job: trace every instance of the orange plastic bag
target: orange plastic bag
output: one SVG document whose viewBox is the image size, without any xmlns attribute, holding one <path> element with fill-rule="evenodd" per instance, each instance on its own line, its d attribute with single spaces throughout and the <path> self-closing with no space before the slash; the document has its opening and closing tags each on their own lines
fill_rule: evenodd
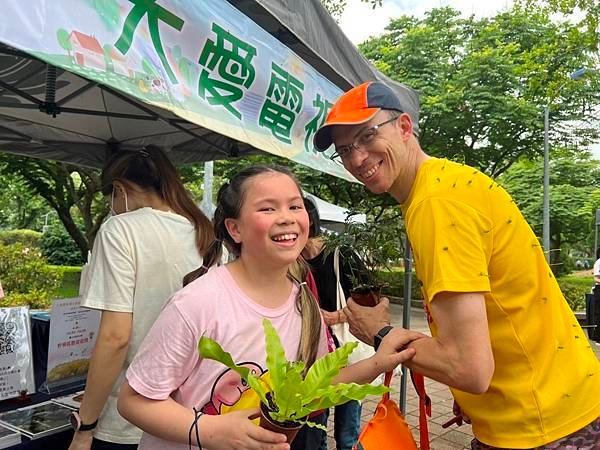
<svg viewBox="0 0 600 450">
<path fill-rule="evenodd" d="M 396 402 L 390 399 L 389 393 L 385 393 L 377 407 L 373 418 L 365 425 L 353 450 L 417 450 L 417 446 L 407 423 L 402 415 Z M 431 403 L 424 390 L 424 383 L 422 375 L 410 373 L 420 398 L 420 450 L 429 450 L 429 444 L 427 426 L 425 414 L 431 415 Z M 389 372 L 385 374 L 384 384 L 389 387 L 393 373 Z"/>
</svg>

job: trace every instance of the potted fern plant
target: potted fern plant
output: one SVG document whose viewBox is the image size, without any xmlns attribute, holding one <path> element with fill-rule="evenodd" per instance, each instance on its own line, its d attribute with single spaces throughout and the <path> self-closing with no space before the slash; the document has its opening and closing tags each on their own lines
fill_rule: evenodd
<svg viewBox="0 0 600 450">
<path fill-rule="evenodd" d="M 326 430 L 324 426 L 312 422 L 306 419 L 311 413 L 353 400 L 361 400 L 369 395 L 380 395 L 390 390 L 384 386 L 362 385 L 352 383 L 331 385 L 332 380 L 339 374 L 340 369 L 347 365 L 349 355 L 358 344 L 349 342 L 335 351 L 319 358 L 306 372 L 304 362 L 286 360 L 284 349 L 276 330 L 268 319 L 263 319 L 266 345 L 266 364 L 270 378 L 259 378 L 252 374 L 247 367 L 236 365 L 231 356 L 215 341 L 206 337 L 201 338 L 198 345 L 199 352 L 202 357 L 220 362 L 240 375 L 256 393 L 261 401 L 261 418 L 260 425 L 265 428 L 286 434 L 291 443 L 300 427 L 304 424 Z"/>
<path fill-rule="evenodd" d="M 386 285 L 383 279 L 383 271 L 392 271 L 391 265 L 401 260 L 403 253 L 402 235 L 403 231 L 400 218 L 381 220 L 375 225 L 368 223 L 346 222 L 343 233 L 331 233 L 323 235 L 326 254 L 333 253 L 337 247 L 349 263 L 353 285 L 351 295 L 354 301 L 363 306 L 374 306 L 378 303 L 381 291 Z"/>
</svg>

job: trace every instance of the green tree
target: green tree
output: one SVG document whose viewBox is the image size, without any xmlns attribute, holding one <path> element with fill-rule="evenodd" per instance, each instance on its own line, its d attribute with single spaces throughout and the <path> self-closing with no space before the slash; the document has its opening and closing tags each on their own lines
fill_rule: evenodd
<svg viewBox="0 0 600 450">
<path fill-rule="evenodd" d="M 599 55 L 587 51 L 580 41 L 580 34 L 573 24 L 552 22 L 547 14 L 514 9 L 491 18 L 461 18 L 459 12 L 448 7 L 430 10 L 423 19 L 405 16 L 391 21 L 383 35 L 369 40 L 360 46 L 361 51 L 384 73 L 418 90 L 421 95 L 420 139 L 424 149 L 434 155 L 452 158 L 479 168 L 493 176 L 501 174 L 521 156 L 533 157 L 542 153 L 543 145 L 543 105 L 551 104 L 552 142 L 568 145 L 578 142 L 581 146 L 598 139 L 598 126 L 593 111 L 600 102 L 597 94 L 600 76 L 594 74 L 587 83 L 569 80 L 568 74 L 580 67 L 599 67 Z M 593 123 L 566 127 L 560 124 L 575 117 L 586 117 Z"/>
<path fill-rule="evenodd" d="M 550 198 L 550 261 L 553 269 L 560 273 L 568 268 L 569 250 L 576 250 L 587 254 L 593 246 L 593 224 L 595 207 L 600 207 L 600 161 L 592 159 L 589 153 L 582 152 L 574 154 L 572 152 L 560 151 L 551 160 Z M 527 220 L 539 237 L 542 233 L 542 203 L 543 197 L 542 186 L 543 164 L 540 158 L 532 161 L 522 159 L 516 163 L 500 177 L 499 181 L 513 197 Z"/>
<path fill-rule="evenodd" d="M 31 229 L 41 231 L 43 224 L 43 215 L 48 212 L 48 207 L 44 199 L 29 188 L 22 179 L 16 177 L 10 172 L 5 164 L 0 161 L 0 228 L 7 229 Z"/>
<path fill-rule="evenodd" d="M 0 244 L 0 276 L 6 296 L 0 302 L 1 307 L 11 306 L 28 305 L 32 308 L 48 308 L 51 297 L 59 285 L 62 275 L 56 270 L 50 267 L 37 249 L 28 247 L 20 243 L 9 245 Z"/>
<path fill-rule="evenodd" d="M 321 0 L 322 4 L 329 13 L 336 19 L 340 17 L 343 13 L 347 6 L 347 0 Z M 382 6 L 383 0 L 360 0 L 364 3 L 368 3 L 374 9 L 377 7 Z"/>
<path fill-rule="evenodd" d="M 62 28 L 61 28 L 57 30 L 57 40 L 59 44 L 63 49 L 67 51 L 69 56 L 71 56 L 72 46 L 72 44 L 70 40 L 70 35 L 68 31 Z"/>
<path fill-rule="evenodd" d="M 543 9 L 551 13 L 561 13 L 566 19 L 576 23 L 577 27 L 582 30 L 585 41 L 591 50 L 598 50 L 600 43 L 600 3 L 596 0 L 517 0 L 517 4 L 525 8 L 536 10 Z"/>
<path fill-rule="evenodd" d="M 88 259 L 82 259 L 82 255 L 80 250 L 76 245 L 74 241 L 61 224 L 54 222 L 45 231 L 42 236 L 40 248 L 43 256 L 47 259 L 48 263 L 55 265 L 68 266 L 80 266 Z"/>
<path fill-rule="evenodd" d="M 5 174 L 9 174 L 25 186 L 31 194 L 43 198 L 57 213 L 60 220 L 80 251 L 83 259 L 87 258 L 88 250 L 91 250 L 96 233 L 109 208 L 107 203 L 101 198 L 100 190 L 101 186 L 99 170 L 78 167 L 65 163 L 30 158 L 6 154 L 1 154 L 0 162 L 5 169 Z M 77 221 L 82 221 L 83 227 L 78 226 Z"/>
</svg>

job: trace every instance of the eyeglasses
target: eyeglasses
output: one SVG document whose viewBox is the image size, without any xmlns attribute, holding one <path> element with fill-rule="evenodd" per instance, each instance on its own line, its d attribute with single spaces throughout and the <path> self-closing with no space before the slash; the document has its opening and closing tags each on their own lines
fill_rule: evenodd
<svg viewBox="0 0 600 450">
<path fill-rule="evenodd" d="M 330 157 L 330 159 L 339 163 L 342 163 L 342 161 L 348 159 L 351 155 L 352 150 L 357 150 L 355 151 L 363 150 L 373 143 L 378 133 L 379 128 L 398 119 L 398 116 L 396 116 L 367 129 L 359 135 L 353 143 L 337 147 Z"/>
</svg>

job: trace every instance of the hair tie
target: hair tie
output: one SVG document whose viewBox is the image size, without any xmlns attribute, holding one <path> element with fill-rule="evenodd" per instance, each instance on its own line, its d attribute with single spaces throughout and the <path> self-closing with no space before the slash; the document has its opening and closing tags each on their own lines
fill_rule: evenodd
<svg viewBox="0 0 600 450">
<path fill-rule="evenodd" d="M 202 268 L 208 271 L 209 269 L 209 267 L 208 267 L 203 264 L 201 267 Z"/>
<path fill-rule="evenodd" d="M 150 157 L 150 155 L 147 151 L 143 150 L 139 150 L 139 154 L 143 157 L 148 158 Z"/>
<path fill-rule="evenodd" d="M 307 285 L 306 281 L 302 281 L 304 282 L 299 283 L 299 286 L 304 286 L 302 285 L 306 286 L 307 286 Z"/>
</svg>

